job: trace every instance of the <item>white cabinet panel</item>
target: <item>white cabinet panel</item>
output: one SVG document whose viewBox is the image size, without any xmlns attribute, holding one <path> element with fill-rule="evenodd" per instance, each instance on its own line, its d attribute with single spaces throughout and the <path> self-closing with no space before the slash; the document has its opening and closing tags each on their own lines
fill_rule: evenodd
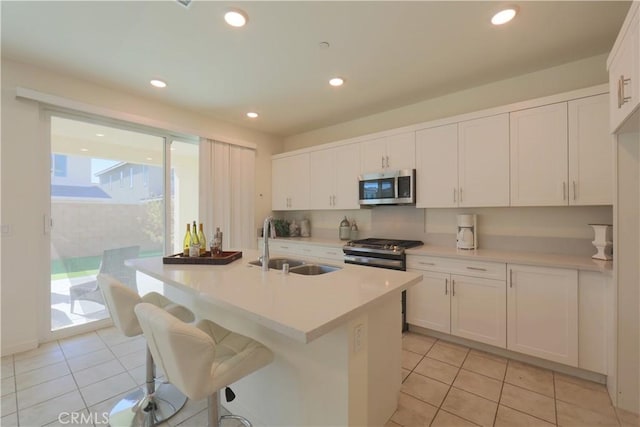
<svg viewBox="0 0 640 427">
<path fill-rule="evenodd" d="M 506 344 L 506 283 L 502 281 L 464 276 L 452 275 L 451 304 L 451 334 L 504 348 Z"/>
<path fill-rule="evenodd" d="M 509 118 L 508 113 L 439 127 L 424 129 L 416 132 L 417 194 L 417 207 L 460 207 L 509 206 Z"/>
<path fill-rule="evenodd" d="M 416 185 L 417 197 L 416 206 L 420 208 L 443 207 L 457 207 L 458 169 L 457 165 L 458 157 L 457 150 L 458 124 L 448 125 L 416 131 L 416 156 L 417 170 Z"/>
<path fill-rule="evenodd" d="M 445 273 L 440 273 L 417 270 L 409 270 L 423 275 L 422 281 L 407 290 L 407 322 L 410 324 L 439 331 L 446 333 L 450 333 L 450 275 Z"/>
<path fill-rule="evenodd" d="M 367 173 L 385 171 L 389 170 L 412 169 L 416 168 L 415 153 L 415 132 L 407 132 L 368 141 L 362 143 L 362 154 L 361 173 Z"/>
<path fill-rule="evenodd" d="M 339 147 L 316 151 L 310 153 L 310 209 L 358 209 L 358 182 L 360 155 L 360 147 L 356 143 Z"/>
<path fill-rule="evenodd" d="M 510 113 L 510 129 L 511 145 L 510 164 L 511 206 L 564 205 L 568 204 L 568 192 L 567 173 L 568 165 L 567 142 L 567 102 L 549 105 Z"/>
<path fill-rule="evenodd" d="M 508 335 L 507 348 L 516 351 L 573 366 L 578 366 L 578 277 L 577 270 L 528 266 L 509 264 L 509 285 L 507 289 L 507 325 Z"/>
<path fill-rule="evenodd" d="M 618 131 L 624 126 L 624 131 L 638 131 L 638 120 L 628 120 L 640 102 L 640 37 L 639 16 L 636 7 L 635 15 L 626 31 L 618 36 L 621 40 L 617 50 L 613 54 L 609 67 L 610 129 L 611 134 Z M 635 9 L 632 5 L 630 13 Z"/>
<path fill-rule="evenodd" d="M 306 153 L 272 160 L 272 210 L 304 210 L 309 209 L 309 154 Z"/>
<path fill-rule="evenodd" d="M 310 209 L 331 209 L 333 206 L 333 201 L 335 190 L 335 175 L 331 173 L 327 173 L 327 171 L 333 170 L 335 157 L 334 150 L 328 149 L 310 153 Z"/>
<path fill-rule="evenodd" d="M 362 143 L 362 160 L 361 173 L 368 173 L 385 170 L 386 166 L 386 142 L 385 138 L 379 138 L 368 141 Z"/>
<path fill-rule="evenodd" d="M 330 168 L 325 170 L 325 175 L 335 175 L 335 181 L 334 200 L 333 209 L 359 209 L 358 180 L 358 176 L 360 172 L 360 144 L 353 144 L 333 149 L 335 154 L 335 162 Z"/>
<path fill-rule="evenodd" d="M 579 349 L 578 367 L 607 375 L 607 351 L 613 344 L 613 334 L 615 330 L 610 319 L 612 318 L 609 305 L 609 294 L 611 290 L 611 278 L 597 272 L 579 271 L 579 310 L 578 314 L 579 322 L 579 333 L 578 337 Z"/>
<path fill-rule="evenodd" d="M 507 113 L 458 123 L 458 157 L 459 207 L 504 206 L 509 206 L 509 116 Z"/>
<path fill-rule="evenodd" d="M 569 205 L 600 205 L 613 203 L 613 155 L 614 143 L 608 129 L 608 94 L 593 96 L 568 102 L 569 136 Z"/>
</svg>

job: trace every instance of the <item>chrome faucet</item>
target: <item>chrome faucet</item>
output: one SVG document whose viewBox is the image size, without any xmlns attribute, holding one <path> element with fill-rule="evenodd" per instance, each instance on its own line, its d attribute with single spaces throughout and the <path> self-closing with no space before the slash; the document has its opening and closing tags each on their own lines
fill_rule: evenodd
<svg viewBox="0 0 640 427">
<path fill-rule="evenodd" d="M 263 249 L 262 253 L 261 262 L 262 271 L 269 271 L 269 260 L 270 262 L 269 252 L 268 241 L 271 229 L 273 226 L 273 216 L 269 216 L 265 218 L 263 226 Z"/>
</svg>

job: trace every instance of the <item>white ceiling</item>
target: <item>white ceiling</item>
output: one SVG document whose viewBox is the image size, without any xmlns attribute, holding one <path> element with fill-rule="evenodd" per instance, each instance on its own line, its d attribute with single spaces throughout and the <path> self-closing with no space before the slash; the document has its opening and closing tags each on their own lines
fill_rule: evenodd
<svg viewBox="0 0 640 427">
<path fill-rule="evenodd" d="M 514 21 L 502 27 L 493 27 L 488 20 L 504 3 L 495 1 L 331 2 L 284 1 L 230 2 L 193 0 L 188 9 L 171 0 L 165 1 L 1 1 L 2 56 L 73 75 L 81 78 L 268 133 L 287 136 L 350 120 L 418 101 L 610 51 L 630 4 L 626 1 L 517 1 L 520 12 Z M 241 8 L 250 16 L 247 26 L 241 29 L 230 28 L 221 17 L 229 7 Z M 343 88 L 332 88 L 326 82 L 336 74 L 347 79 Z M 147 84 L 154 77 L 165 79 L 170 86 L 160 91 Z M 260 118 L 252 121 L 243 115 L 248 111 L 260 112 Z M 330 42 L 329 49 L 320 49 L 319 42 Z"/>
</svg>

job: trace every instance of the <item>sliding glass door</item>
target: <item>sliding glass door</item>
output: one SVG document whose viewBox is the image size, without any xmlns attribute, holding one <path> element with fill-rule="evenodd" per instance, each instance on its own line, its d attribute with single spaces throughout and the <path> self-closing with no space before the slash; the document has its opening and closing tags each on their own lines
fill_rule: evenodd
<svg viewBox="0 0 640 427">
<path fill-rule="evenodd" d="M 51 160 L 51 278 L 50 297 L 51 317 L 50 330 L 55 331 L 99 321 L 109 317 L 96 281 L 97 273 L 111 274 L 141 295 L 161 285 L 146 276 L 137 274 L 123 263 L 126 259 L 161 255 L 174 249 L 183 237 L 180 224 L 196 219 L 198 205 L 197 144 L 175 141 L 170 135 L 127 129 L 65 117 L 51 116 L 50 122 Z M 171 167 L 171 157 L 175 157 L 175 167 Z"/>
</svg>

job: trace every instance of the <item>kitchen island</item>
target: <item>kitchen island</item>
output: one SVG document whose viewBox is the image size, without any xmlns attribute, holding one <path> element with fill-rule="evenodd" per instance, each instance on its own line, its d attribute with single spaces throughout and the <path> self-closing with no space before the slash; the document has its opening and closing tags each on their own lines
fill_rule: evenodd
<svg viewBox="0 0 640 427">
<path fill-rule="evenodd" d="M 283 426 L 366 426 L 383 425 L 396 409 L 401 382 L 401 292 L 420 281 L 421 274 L 334 263 L 340 270 L 315 276 L 308 276 L 274 270 L 264 271 L 248 262 L 258 259 L 258 250 L 243 250 L 243 258 L 227 265 L 187 265 L 163 264 L 161 258 L 131 260 L 126 263 L 141 272 L 164 282 L 167 296 L 191 308 L 199 318 L 209 319 L 229 329 L 256 339 L 271 349 L 276 356 L 273 363 L 236 383 L 232 387 L 238 396 L 235 401 L 222 404 L 232 412 L 244 415 L 256 425 Z"/>
</svg>

